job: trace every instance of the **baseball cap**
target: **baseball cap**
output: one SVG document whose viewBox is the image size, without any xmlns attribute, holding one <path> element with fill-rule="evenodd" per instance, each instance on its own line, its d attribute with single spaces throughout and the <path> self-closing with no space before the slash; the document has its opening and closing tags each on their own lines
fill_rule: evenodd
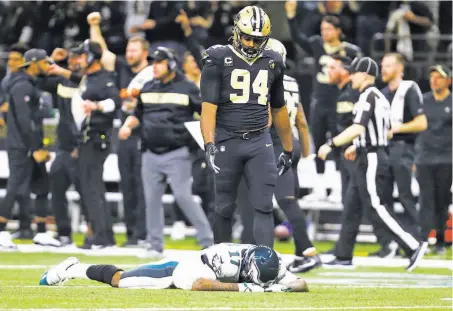
<svg viewBox="0 0 453 311">
<path fill-rule="evenodd" d="M 360 58 L 356 58 L 352 61 L 351 66 L 351 73 L 353 73 L 362 72 L 372 76 L 377 77 L 379 72 L 379 68 L 377 64 L 374 60 L 369 57 L 364 57 Z"/>
<path fill-rule="evenodd" d="M 171 51 L 168 49 L 164 47 L 157 47 L 157 49 L 152 52 L 149 56 L 150 61 L 151 60 L 160 61 L 167 59 L 174 59 L 174 57 Z"/>
<path fill-rule="evenodd" d="M 53 60 L 49 57 L 48 56 L 46 51 L 42 49 L 38 49 L 34 48 L 29 50 L 24 54 L 24 62 L 25 63 L 18 67 L 26 67 L 30 65 L 31 63 L 46 59 L 50 62 L 54 63 L 53 62 Z"/>
<path fill-rule="evenodd" d="M 434 71 L 438 72 L 442 77 L 446 78 L 450 78 L 452 77 L 452 73 L 450 69 L 448 67 L 440 65 L 429 66 L 429 71 L 430 73 Z"/>
<path fill-rule="evenodd" d="M 92 53 L 95 59 L 100 60 L 102 56 L 102 48 L 100 44 L 91 40 L 87 39 L 78 46 L 70 50 L 71 53 L 78 55 Z"/>
</svg>

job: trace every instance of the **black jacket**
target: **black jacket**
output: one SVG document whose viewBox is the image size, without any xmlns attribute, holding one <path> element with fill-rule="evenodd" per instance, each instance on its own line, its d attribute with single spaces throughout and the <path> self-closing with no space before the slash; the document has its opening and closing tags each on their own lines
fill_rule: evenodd
<svg viewBox="0 0 453 311">
<path fill-rule="evenodd" d="M 20 149 L 30 151 L 36 150 L 42 147 L 43 133 L 42 121 L 44 116 L 40 110 L 39 92 L 36 86 L 36 81 L 22 71 L 11 74 L 10 79 L 4 83 L 5 91 L 9 107 L 7 115 L 7 128 L 6 145 L 8 149 Z"/>
<path fill-rule="evenodd" d="M 121 99 L 119 95 L 119 91 L 116 86 L 114 74 L 105 70 L 101 70 L 83 77 L 79 90 L 81 91 L 81 96 L 82 100 L 90 100 L 94 102 L 102 101 L 108 99 L 112 99 L 115 104 L 115 111 L 105 113 L 100 111 L 93 111 L 90 116 L 83 121 L 81 129 L 84 137 L 93 138 L 99 135 L 107 135 L 110 133 L 113 126 L 113 121 L 116 115 L 116 111 L 121 105 Z"/>
<path fill-rule="evenodd" d="M 42 90 L 49 92 L 53 95 L 54 105 L 59 111 L 60 119 L 56 130 L 57 136 L 58 149 L 71 152 L 77 147 L 80 139 L 80 132 L 77 130 L 72 113 L 71 106 L 72 99 L 74 92 L 76 92 L 78 88 L 78 84 L 74 82 L 59 76 L 40 77 L 38 80 L 37 86 Z"/>
<path fill-rule="evenodd" d="M 149 82 L 144 85 L 139 96 L 134 114 L 141 122 L 142 130 L 143 147 L 152 152 L 158 154 L 162 154 L 188 145 L 191 139 L 191 136 L 183 124 L 188 121 L 193 121 L 193 112 L 201 112 L 201 101 L 200 92 L 197 86 L 193 83 L 187 80 L 182 73 L 178 72 L 176 76 L 172 81 L 165 84 L 158 80 L 154 80 Z"/>
</svg>

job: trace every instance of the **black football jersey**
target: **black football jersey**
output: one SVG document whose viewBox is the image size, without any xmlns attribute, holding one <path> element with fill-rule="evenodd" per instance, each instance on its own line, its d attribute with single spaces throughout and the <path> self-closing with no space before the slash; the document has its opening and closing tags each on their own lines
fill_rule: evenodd
<svg viewBox="0 0 453 311">
<path fill-rule="evenodd" d="M 230 45 L 217 45 L 209 48 L 205 53 L 203 59 L 203 71 L 202 75 L 212 71 L 216 74 L 212 77 L 202 77 L 201 86 L 202 100 L 217 105 L 216 128 L 232 132 L 255 130 L 267 127 L 269 117 L 269 105 L 274 108 L 279 108 L 284 105 L 283 72 L 284 66 L 281 55 L 271 50 L 264 50 L 260 56 L 251 61 L 247 60 Z M 218 87 L 215 98 L 203 96 Z"/>
<path fill-rule="evenodd" d="M 316 67 L 316 72 L 314 76 L 313 89 L 313 96 L 319 104 L 323 104 L 331 106 L 331 108 L 335 109 L 335 100 L 339 93 L 337 86 L 330 84 L 328 74 L 329 66 L 333 60 L 331 55 L 336 54 L 347 56 L 352 59 L 361 56 L 361 51 L 359 47 L 347 42 L 342 42 L 339 46 L 333 47 L 325 43 L 320 35 L 316 35 L 309 37 L 302 33 L 298 27 L 296 19 L 291 19 L 289 23 L 292 38 L 304 51 L 315 59 Z"/>
</svg>

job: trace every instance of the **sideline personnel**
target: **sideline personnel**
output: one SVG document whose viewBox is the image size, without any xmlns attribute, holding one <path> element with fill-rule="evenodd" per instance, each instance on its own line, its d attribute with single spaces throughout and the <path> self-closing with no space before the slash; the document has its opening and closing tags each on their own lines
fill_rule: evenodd
<svg viewBox="0 0 453 311">
<path fill-rule="evenodd" d="M 119 133 L 120 139 L 128 139 L 134 128 L 141 124 L 144 152 L 142 156 L 142 176 L 145 194 L 146 211 L 148 238 L 152 248 L 148 252 L 148 257 L 161 258 L 164 246 L 163 234 L 164 224 L 164 212 L 162 204 L 162 197 L 165 192 L 167 182 L 169 183 L 180 208 L 197 230 L 201 246 L 205 248 L 213 244 L 213 235 L 207 218 L 200 205 L 192 197 L 192 163 L 187 145 L 191 138 L 183 123 L 191 120 L 194 112 L 199 112 L 201 100 L 197 86 L 185 78 L 183 74 L 177 71 L 177 63 L 173 54 L 168 48 L 158 47 L 151 56 L 154 72 L 154 80 L 145 84 L 140 92 L 135 113 L 127 118 Z"/>
<path fill-rule="evenodd" d="M 111 212 L 105 200 L 105 185 L 103 179 L 104 163 L 109 153 L 110 136 L 116 111 L 121 106 L 121 99 L 119 95 L 119 91 L 116 86 L 113 74 L 103 69 L 100 60 L 102 56 L 102 48 L 98 43 L 86 40 L 72 53 L 80 55 L 79 64 L 85 73 L 79 88 L 80 96 L 79 101 L 83 108 L 85 118 L 75 120 L 76 124 L 82 133 L 82 140 L 79 150 L 79 168 L 82 198 L 88 211 L 94 237 L 93 245 L 84 245 L 85 248 L 98 248 L 115 244 L 113 233 Z"/>
<path fill-rule="evenodd" d="M 38 231 L 33 240 L 36 244 L 55 246 L 60 246 L 59 241 L 46 234 L 46 228 L 45 219 L 47 212 L 49 185 L 49 180 L 45 164 L 50 158 L 49 152 L 43 149 L 43 135 L 42 120 L 44 116 L 40 108 L 39 96 L 35 81 L 38 76 L 46 74 L 51 61 L 44 50 L 36 49 L 31 49 L 24 54 L 24 63 L 20 67 L 25 69 L 12 74 L 7 87 L 7 94 L 9 105 L 7 120 L 8 130 L 6 140 L 10 173 L 7 184 L 7 193 L 0 206 L 0 247 L 9 248 L 16 248 L 10 233 L 6 231 L 7 222 L 14 204 L 17 199 L 21 209 L 28 210 L 31 204 L 30 191 L 36 195 L 36 218 Z"/>
<path fill-rule="evenodd" d="M 365 211 L 374 228 L 377 225 L 387 228 L 391 236 L 397 240 L 399 244 L 410 258 L 410 262 L 406 269 L 410 272 L 415 268 L 425 253 L 428 243 L 421 243 L 410 233 L 405 226 L 401 226 L 392 216 L 387 208 L 384 194 L 389 180 L 389 160 L 386 149 L 390 132 L 390 125 L 391 111 L 389 102 L 379 90 L 374 86 L 378 70 L 378 66 L 375 61 L 368 57 L 363 57 L 353 64 L 352 87 L 360 90 L 360 97 L 354 108 L 354 123 L 332 139 L 328 140 L 318 151 L 318 156 L 324 161 L 333 148 L 342 146 L 354 140 L 354 144 L 345 151 L 344 156 L 355 161 L 355 172 L 350 183 L 345 202 L 351 212 L 353 207 L 357 209 L 355 213 Z M 350 243 L 342 249 L 335 248 L 335 254 L 336 258 L 330 262 L 323 264 L 332 267 L 352 267 L 352 254 L 354 243 Z M 358 226 L 349 226 L 343 222 L 339 240 L 344 239 L 355 242 L 358 231 Z"/>
<path fill-rule="evenodd" d="M 452 198 L 450 190 L 452 182 L 452 97 L 449 88 L 451 84 L 451 71 L 443 66 L 437 65 L 429 68 L 430 74 L 430 82 L 431 92 L 423 94 L 424 110 L 428 120 L 428 129 L 420 134 L 417 140 L 415 162 L 417 166 L 416 174 L 418 182 L 420 186 L 420 195 L 419 199 L 420 207 L 420 222 L 422 239 L 427 240 L 431 229 L 435 229 L 437 233 L 437 241 L 434 250 L 435 253 L 442 255 L 446 253 L 444 235 L 448 218 L 448 208 Z"/>
</svg>

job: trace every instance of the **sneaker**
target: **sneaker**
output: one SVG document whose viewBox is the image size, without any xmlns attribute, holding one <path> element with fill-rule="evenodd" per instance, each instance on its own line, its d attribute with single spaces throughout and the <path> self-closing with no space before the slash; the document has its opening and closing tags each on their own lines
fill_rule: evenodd
<svg viewBox="0 0 453 311">
<path fill-rule="evenodd" d="M 63 285 L 68 279 L 66 275 L 67 269 L 72 266 L 79 263 L 78 259 L 74 257 L 70 257 L 54 267 L 44 273 L 40 280 L 39 285 L 50 286 L 57 285 L 55 286 Z"/>
<path fill-rule="evenodd" d="M 145 258 L 150 259 L 154 261 L 160 260 L 164 258 L 163 252 L 160 252 L 156 250 L 152 249 L 148 249 L 145 254 L 144 254 L 142 258 Z"/>
<path fill-rule="evenodd" d="M 17 247 L 13 242 L 12 237 L 10 232 L 6 231 L 1 231 L 0 234 L 0 249 L 17 249 Z"/>
<path fill-rule="evenodd" d="M 394 242 L 392 240 L 392 242 L 387 245 L 386 245 L 380 249 L 381 250 L 375 252 L 369 253 L 368 257 L 377 257 L 387 259 L 391 259 L 395 257 L 397 253 L 398 249 L 398 245 Z"/>
<path fill-rule="evenodd" d="M 61 242 L 53 237 L 46 233 L 37 233 L 33 239 L 33 243 L 38 245 L 45 246 L 59 247 L 61 246 Z"/>
<path fill-rule="evenodd" d="M 185 221 L 175 221 L 172 227 L 171 234 L 171 240 L 175 241 L 184 240 L 186 235 L 186 226 L 184 222 Z"/>
<path fill-rule="evenodd" d="M 28 228 L 29 229 L 20 229 L 15 231 L 10 235 L 12 235 L 12 239 L 27 240 L 32 240 L 34 236 L 34 233 L 32 229 Z"/>
<path fill-rule="evenodd" d="M 321 258 L 317 255 L 316 255 L 308 257 L 309 256 L 301 256 L 303 257 L 296 256 L 293 262 L 289 265 L 288 270 L 293 273 L 304 273 L 322 265 Z"/>
<path fill-rule="evenodd" d="M 428 242 L 422 242 L 419 246 L 410 257 L 410 262 L 407 268 L 405 269 L 409 272 L 410 272 L 416 268 L 418 264 L 425 254 L 428 247 Z"/>
<path fill-rule="evenodd" d="M 355 267 L 352 262 L 352 258 L 351 260 L 340 260 L 336 258 L 331 261 L 323 263 L 323 267 L 329 269 L 355 269 Z"/>
</svg>

